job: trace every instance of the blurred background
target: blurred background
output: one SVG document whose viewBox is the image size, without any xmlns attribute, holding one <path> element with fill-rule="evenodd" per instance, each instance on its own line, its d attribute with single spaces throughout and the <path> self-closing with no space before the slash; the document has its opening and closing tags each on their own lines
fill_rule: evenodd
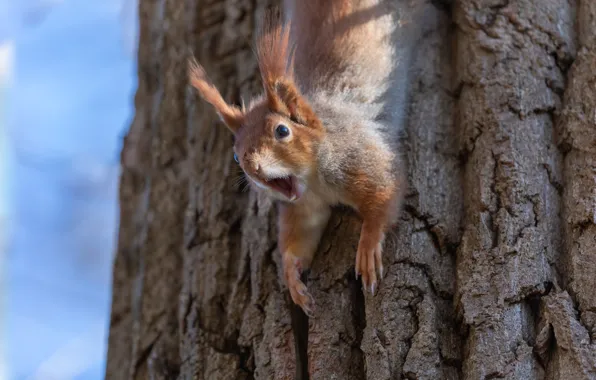
<svg viewBox="0 0 596 380">
<path fill-rule="evenodd" d="M 136 57 L 137 3 L 133 0 L 0 0 L 0 327 L 0 380 L 27 379 L 102 379 L 104 374 L 111 292 L 111 266 L 117 232 L 118 214 L 117 193 L 121 142 L 133 114 L 133 99 L 136 82 Z"/>
</svg>

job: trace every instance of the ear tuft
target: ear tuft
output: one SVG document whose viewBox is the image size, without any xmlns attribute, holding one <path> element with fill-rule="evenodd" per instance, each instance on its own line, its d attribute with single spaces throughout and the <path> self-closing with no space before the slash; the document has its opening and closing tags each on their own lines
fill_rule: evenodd
<svg viewBox="0 0 596 380">
<path fill-rule="evenodd" d="M 257 39 L 257 55 L 260 72 L 265 86 L 274 86 L 277 81 L 283 79 L 289 80 L 293 79 L 293 48 L 290 43 L 290 31 L 291 27 L 290 23 L 283 25 L 279 11 L 272 10 L 267 13 L 262 26 L 259 31 Z"/>
<path fill-rule="evenodd" d="M 290 23 L 284 26 L 280 16 L 279 10 L 270 10 L 265 16 L 263 23 L 257 35 L 256 50 L 258 64 L 269 107 L 272 111 L 284 114 L 288 114 L 288 110 L 278 93 L 278 87 L 281 82 L 293 81 L 293 58 L 292 49 L 290 43 Z"/>
<path fill-rule="evenodd" d="M 291 32 L 291 26 L 289 22 L 283 25 L 279 11 L 271 11 L 266 15 L 263 26 L 259 32 L 257 42 L 257 57 L 263 84 L 266 94 L 268 107 L 273 111 L 284 115 L 301 124 L 313 127 L 319 127 L 320 123 L 308 103 L 300 93 L 294 79 L 294 47 L 291 42 L 290 36 Z"/>
<path fill-rule="evenodd" d="M 188 63 L 188 72 L 190 83 L 199 93 L 202 98 L 213 106 L 221 119 L 234 134 L 239 129 L 243 119 L 244 113 L 240 109 L 225 102 L 219 91 L 216 88 L 209 79 L 203 67 L 193 58 L 191 58 Z"/>
</svg>

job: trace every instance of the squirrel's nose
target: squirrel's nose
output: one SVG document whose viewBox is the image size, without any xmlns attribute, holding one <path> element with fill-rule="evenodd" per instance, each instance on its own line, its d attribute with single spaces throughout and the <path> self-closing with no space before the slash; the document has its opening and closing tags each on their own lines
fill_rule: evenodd
<svg viewBox="0 0 596 380">
<path fill-rule="evenodd" d="M 250 164 L 250 168 L 255 174 L 259 174 L 261 168 L 256 158 L 257 157 L 252 156 L 247 160 Z"/>
</svg>

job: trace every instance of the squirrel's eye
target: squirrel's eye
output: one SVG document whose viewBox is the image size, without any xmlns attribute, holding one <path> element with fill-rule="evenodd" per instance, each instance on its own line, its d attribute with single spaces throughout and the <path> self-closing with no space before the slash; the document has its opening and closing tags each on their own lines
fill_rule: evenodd
<svg viewBox="0 0 596 380">
<path fill-rule="evenodd" d="M 233 156 L 234 158 L 234 159 L 238 164 L 239 162 L 238 158 L 235 152 Z"/>
<path fill-rule="evenodd" d="M 290 135 L 290 131 L 288 127 L 282 124 L 280 124 L 276 127 L 275 132 L 275 137 L 278 139 L 282 139 Z"/>
</svg>

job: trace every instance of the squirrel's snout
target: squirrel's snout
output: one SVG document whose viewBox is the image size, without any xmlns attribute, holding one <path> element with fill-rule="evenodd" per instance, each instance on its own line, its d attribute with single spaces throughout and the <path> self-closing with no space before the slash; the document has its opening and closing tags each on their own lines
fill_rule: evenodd
<svg viewBox="0 0 596 380">
<path fill-rule="evenodd" d="M 253 157 L 249 157 L 247 160 L 248 165 L 247 165 L 252 172 L 257 175 L 260 174 L 261 168 L 260 164 L 259 163 L 256 159 L 256 157 L 252 156 Z"/>
</svg>

